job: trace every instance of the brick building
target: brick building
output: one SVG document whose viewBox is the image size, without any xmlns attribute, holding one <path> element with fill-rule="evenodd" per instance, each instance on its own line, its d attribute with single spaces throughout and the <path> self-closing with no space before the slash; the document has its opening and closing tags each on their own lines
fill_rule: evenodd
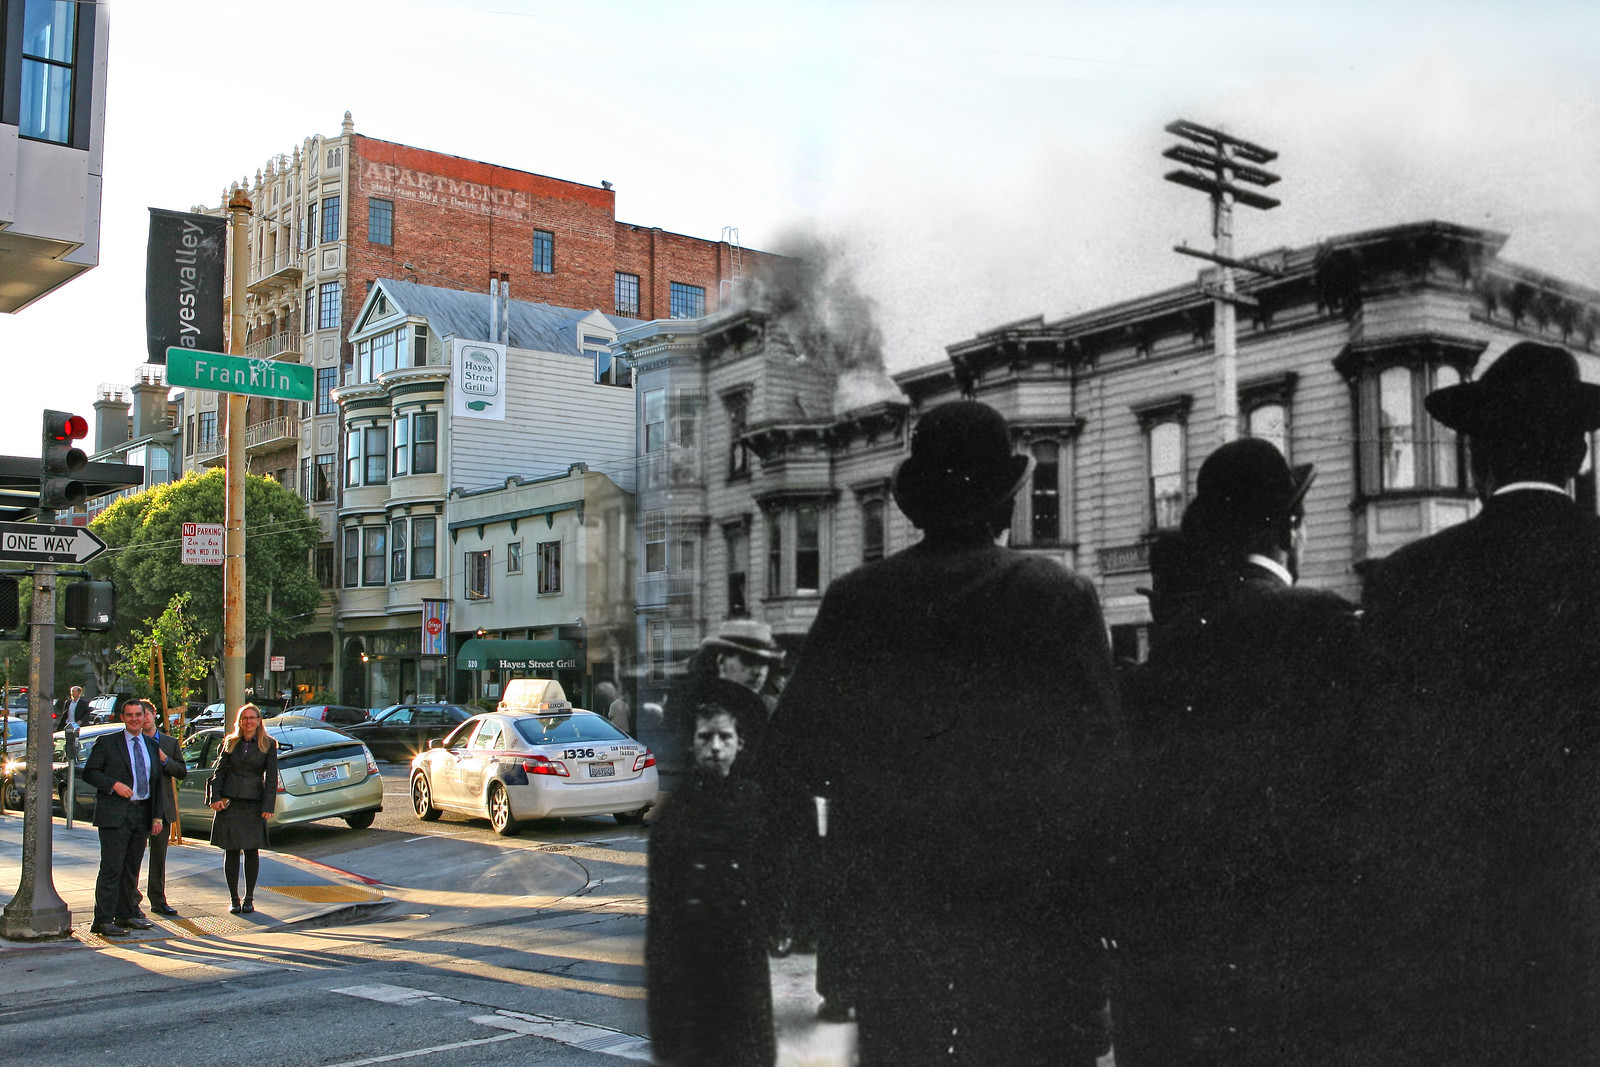
<svg viewBox="0 0 1600 1067">
<path fill-rule="evenodd" d="M 275 477 L 303 494 L 324 531 L 323 558 L 335 555 L 341 486 L 318 472 L 343 469 L 345 432 L 332 390 L 353 383 L 355 350 L 350 338 L 357 312 L 378 280 L 395 279 L 429 286 L 484 293 L 491 277 L 507 279 L 518 300 L 637 318 L 699 317 L 724 307 L 743 282 L 775 257 L 731 243 L 690 237 L 616 219 L 616 193 L 609 183 L 593 186 L 358 135 L 348 112 L 337 136 L 311 136 L 290 152 L 272 157 L 245 187 L 254 207 L 249 227 L 246 354 L 314 366 L 317 398 L 310 404 L 250 398 L 247 409 L 246 452 L 250 471 Z M 186 467 L 220 464 L 224 459 L 225 403 L 208 390 L 188 390 L 182 426 Z M 325 609 L 330 619 L 337 611 L 341 593 L 330 585 Z"/>
</svg>

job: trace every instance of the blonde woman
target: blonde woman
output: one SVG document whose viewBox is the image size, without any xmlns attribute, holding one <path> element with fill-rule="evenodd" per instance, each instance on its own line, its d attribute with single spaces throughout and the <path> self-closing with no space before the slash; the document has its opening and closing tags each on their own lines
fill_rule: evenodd
<svg viewBox="0 0 1600 1067">
<path fill-rule="evenodd" d="M 259 872 L 259 849 L 267 845 L 266 822 L 274 812 L 278 778 L 276 742 L 267 734 L 257 705 L 248 702 L 239 708 L 232 731 L 225 738 L 207 790 L 211 807 L 215 812 L 210 842 L 225 851 L 224 871 L 232 900 L 231 913 L 253 913 L 253 893 Z M 245 879 L 245 892 L 242 902 L 237 888 L 242 854 Z"/>
</svg>

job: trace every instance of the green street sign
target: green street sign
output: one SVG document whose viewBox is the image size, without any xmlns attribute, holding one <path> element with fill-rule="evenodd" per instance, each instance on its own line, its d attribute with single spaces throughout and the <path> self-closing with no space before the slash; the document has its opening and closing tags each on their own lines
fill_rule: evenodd
<svg viewBox="0 0 1600 1067">
<path fill-rule="evenodd" d="M 277 399 L 311 402 L 315 397 L 314 369 L 310 366 L 267 359 L 261 360 L 240 356 L 172 346 L 167 349 L 167 380 L 169 385 L 207 389 L 220 392 L 245 394 Z"/>
</svg>

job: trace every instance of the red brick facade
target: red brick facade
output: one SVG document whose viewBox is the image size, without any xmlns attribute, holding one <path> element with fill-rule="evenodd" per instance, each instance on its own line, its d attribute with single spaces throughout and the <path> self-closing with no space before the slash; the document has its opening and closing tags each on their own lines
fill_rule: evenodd
<svg viewBox="0 0 1600 1067">
<path fill-rule="evenodd" d="M 356 135 L 351 138 L 347 216 L 349 294 L 344 306 L 346 330 L 373 280 L 390 277 L 470 290 L 486 290 L 490 272 L 510 274 L 512 299 L 615 313 L 615 272 L 622 271 L 639 277 L 639 308 L 629 317 L 668 318 L 670 282 L 680 282 L 704 288 L 706 314 L 719 309 L 723 282 L 733 277 L 732 248 L 724 244 L 616 221 L 614 191 Z M 375 198 L 393 203 L 393 245 L 374 244 L 369 239 L 369 201 Z M 553 272 L 533 270 L 534 231 L 545 231 L 553 236 Z M 742 273 L 747 276 L 772 255 L 741 249 Z"/>
</svg>

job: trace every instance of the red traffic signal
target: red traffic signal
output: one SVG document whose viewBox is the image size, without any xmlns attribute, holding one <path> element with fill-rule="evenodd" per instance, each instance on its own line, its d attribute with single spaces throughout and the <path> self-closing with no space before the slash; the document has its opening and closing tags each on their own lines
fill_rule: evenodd
<svg viewBox="0 0 1600 1067">
<path fill-rule="evenodd" d="M 47 437 L 56 442 L 70 442 L 86 437 L 89 431 L 88 422 L 84 416 L 55 411 L 46 411 L 44 432 Z"/>
<path fill-rule="evenodd" d="M 73 441 L 86 437 L 88 433 L 88 422 L 83 416 L 47 409 L 44 413 L 42 430 L 39 507 L 43 510 L 54 510 L 82 504 L 86 496 L 85 484 L 72 476 L 86 467 L 87 458 L 83 450 L 72 445 Z"/>
</svg>

